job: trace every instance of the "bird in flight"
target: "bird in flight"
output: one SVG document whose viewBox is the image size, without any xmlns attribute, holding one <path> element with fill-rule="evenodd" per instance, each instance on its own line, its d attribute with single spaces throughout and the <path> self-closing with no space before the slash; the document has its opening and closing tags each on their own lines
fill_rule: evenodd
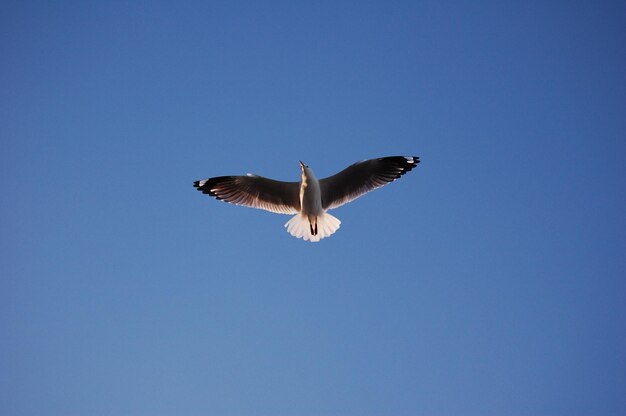
<svg viewBox="0 0 626 416">
<path fill-rule="evenodd" d="M 297 238 L 302 238 L 307 241 L 316 242 L 335 233 L 342 222 L 327 211 L 348 203 L 370 191 L 381 187 L 397 179 L 414 168 L 420 162 L 419 157 L 393 156 L 360 161 L 332 176 L 318 180 L 309 166 L 300 161 L 301 177 L 300 182 L 283 182 L 251 174 L 243 176 L 224 176 L 195 181 L 193 186 L 203 193 L 232 204 L 267 210 L 271 212 L 285 214 L 296 214 L 285 225 L 289 233 Z"/>
</svg>

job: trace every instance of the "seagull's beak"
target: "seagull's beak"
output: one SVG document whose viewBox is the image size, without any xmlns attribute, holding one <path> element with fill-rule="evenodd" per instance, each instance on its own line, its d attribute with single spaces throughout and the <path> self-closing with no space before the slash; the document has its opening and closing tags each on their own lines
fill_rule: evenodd
<svg viewBox="0 0 626 416">
<path fill-rule="evenodd" d="M 303 169 L 305 165 L 301 160 L 299 161 L 301 169 Z"/>
</svg>

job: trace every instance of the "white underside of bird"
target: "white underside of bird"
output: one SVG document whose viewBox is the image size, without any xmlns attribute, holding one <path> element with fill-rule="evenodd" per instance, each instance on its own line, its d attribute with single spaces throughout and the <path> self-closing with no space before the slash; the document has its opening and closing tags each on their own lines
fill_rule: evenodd
<svg viewBox="0 0 626 416">
<path fill-rule="evenodd" d="M 300 192 L 299 196 L 300 200 L 301 211 L 289 220 L 285 225 L 289 233 L 297 238 L 302 238 L 306 241 L 317 242 L 324 238 L 330 236 L 340 228 L 341 221 L 332 215 L 326 212 L 322 205 L 320 184 L 310 168 L 300 162 L 302 173 Z"/>
<path fill-rule="evenodd" d="M 243 176 L 225 176 L 206 179 L 194 182 L 194 186 L 200 191 L 216 198 L 233 204 L 246 206 L 284 214 L 296 214 L 284 225 L 292 236 L 313 242 L 317 242 L 333 234 L 339 229 L 341 221 L 327 212 L 353 200 L 366 193 L 393 181 L 414 168 L 420 161 L 418 157 L 393 156 L 357 162 L 335 175 L 319 180 L 308 166 L 300 161 L 301 175 L 301 182 L 282 182 L 251 174 Z"/>
</svg>

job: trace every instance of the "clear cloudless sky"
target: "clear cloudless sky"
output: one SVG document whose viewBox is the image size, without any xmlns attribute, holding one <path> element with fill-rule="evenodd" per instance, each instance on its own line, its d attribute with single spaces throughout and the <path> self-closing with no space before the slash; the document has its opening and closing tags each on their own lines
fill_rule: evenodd
<svg viewBox="0 0 626 416">
<path fill-rule="evenodd" d="M 3 1 L 0 10 L 0 415 L 625 415 L 626 405 L 626 4 L 622 1 L 319 1 Z M 343 221 L 338 233 L 314 245 L 291 237 L 282 226 L 290 217 L 219 202 L 194 190 L 193 180 L 250 172 L 290 182 L 299 180 L 299 158 L 324 178 L 359 160 L 390 155 L 417 155 L 423 163 L 401 179 L 332 212 Z"/>
</svg>

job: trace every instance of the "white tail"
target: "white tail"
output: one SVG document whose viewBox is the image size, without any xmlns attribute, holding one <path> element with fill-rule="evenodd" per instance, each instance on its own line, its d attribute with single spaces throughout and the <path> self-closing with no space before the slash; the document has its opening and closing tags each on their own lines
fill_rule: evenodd
<svg viewBox="0 0 626 416">
<path fill-rule="evenodd" d="M 341 221 L 335 217 L 327 213 L 324 213 L 317 217 L 317 235 L 312 235 L 311 230 L 311 226 L 306 215 L 298 214 L 291 218 L 285 225 L 289 233 L 296 238 L 302 238 L 307 241 L 316 242 L 335 233 L 340 226 Z"/>
</svg>

